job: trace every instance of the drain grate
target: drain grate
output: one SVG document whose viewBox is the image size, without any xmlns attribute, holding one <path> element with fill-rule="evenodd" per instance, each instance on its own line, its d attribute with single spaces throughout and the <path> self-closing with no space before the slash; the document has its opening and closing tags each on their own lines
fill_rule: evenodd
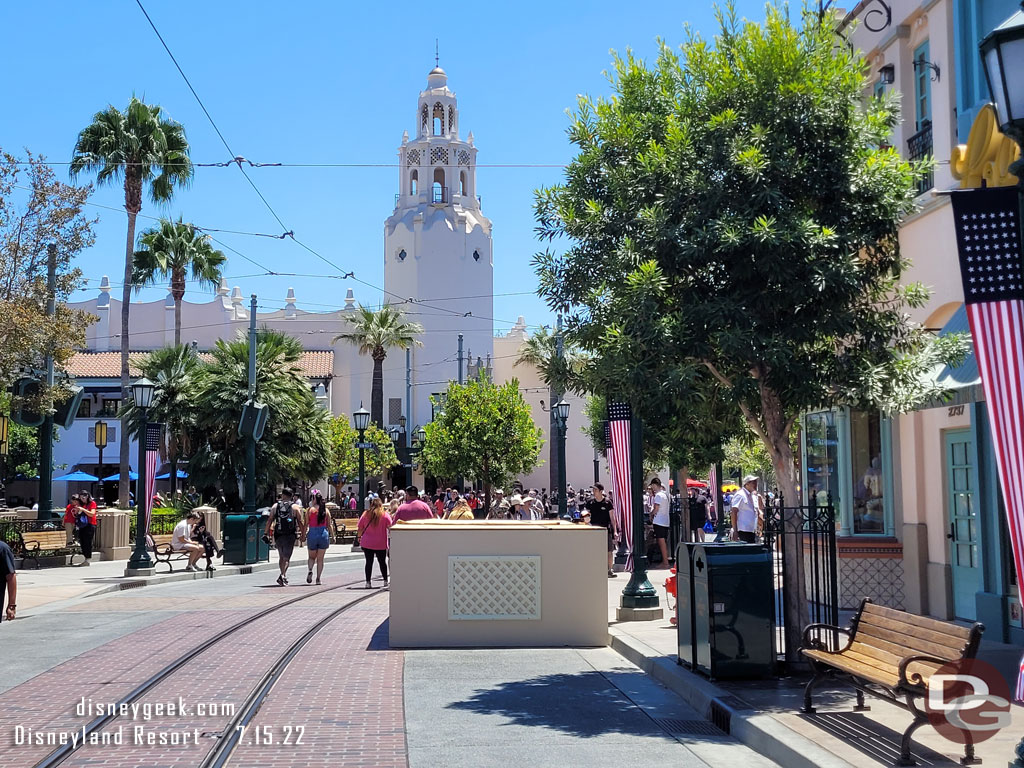
<svg viewBox="0 0 1024 768">
<path fill-rule="evenodd" d="M 244 566 L 238 569 L 239 575 L 247 575 L 253 573 L 253 569 L 252 566 Z"/>
<path fill-rule="evenodd" d="M 119 589 L 122 591 L 129 589 L 140 588 L 146 586 L 146 582 L 142 581 L 134 581 L 130 582 L 124 582 L 119 585 Z"/>
<path fill-rule="evenodd" d="M 706 736 L 721 737 L 726 735 L 723 731 L 707 720 L 691 720 L 667 718 L 654 719 L 658 725 L 667 732 L 673 735 L 697 736 L 702 735 Z"/>
</svg>

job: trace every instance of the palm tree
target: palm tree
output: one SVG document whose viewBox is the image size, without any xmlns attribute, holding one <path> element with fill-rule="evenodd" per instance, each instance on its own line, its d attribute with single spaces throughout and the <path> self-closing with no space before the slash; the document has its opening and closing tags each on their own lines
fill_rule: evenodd
<svg viewBox="0 0 1024 768">
<path fill-rule="evenodd" d="M 196 437 L 196 401 L 201 381 L 202 362 L 191 346 L 175 345 L 153 351 L 143 359 L 140 366 L 144 376 L 154 382 L 156 387 L 147 418 L 166 424 L 167 459 L 170 463 L 171 495 L 177 488 L 178 458 L 190 455 Z M 133 435 L 138 434 L 138 415 L 133 403 L 125 403 L 122 413 L 127 430 Z"/>
<path fill-rule="evenodd" d="M 133 282 L 137 290 L 162 280 L 169 280 L 171 293 L 175 303 L 175 345 L 181 345 L 181 309 L 188 275 L 201 286 L 206 285 L 216 287 L 222 278 L 221 267 L 226 261 L 224 253 L 213 248 L 208 235 L 198 233 L 191 223 L 184 223 L 180 218 L 176 223 L 162 218 L 159 225 L 142 233 L 140 240 L 141 248 L 134 253 Z"/>
<path fill-rule="evenodd" d="M 424 332 L 420 324 L 407 322 L 401 309 L 385 303 L 377 312 L 359 305 L 356 315 L 351 319 L 352 330 L 338 335 L 332 341 L 346 340 L 358 346 L 360 354 L 369 354 L 373 360 L 372 388 L 371 393 L 371 421 L 379 427 L 383 427 L 383 363 L 390 348 L 397 348 L 403 350 L 422 343 L 416 337 Z"/>
<path fill-rule="evenodd" d="M 129 396 L 129 308 L 132 288 L 136 219 L 141 209 L 144 188 L 148 187 L 150 197 L 154 203 L 170 201 L 176 188 L 185 187 L 192 178 L 193 170 L 184 129 L 180 124 L 163 116 L 161 107 L 147 104 L 133 96 L 124 113 L 111 105 L 94 115 L 92 123 L 80 132 L 76 140 L 70 170 L 73 179 L 83 172 L 95 172 L 98 184 L 123 183 L 124 203 L 128 218 L 121 314 L 121 370 L 122 402 L 127 403 Z M 120 445 L 120 475 L 127 478 L 129 469 L 129 430 L 122 429 Z M 127 509 L 129 484 L 123 481 L 119 491 L 119 506 Z"/>
</svg>

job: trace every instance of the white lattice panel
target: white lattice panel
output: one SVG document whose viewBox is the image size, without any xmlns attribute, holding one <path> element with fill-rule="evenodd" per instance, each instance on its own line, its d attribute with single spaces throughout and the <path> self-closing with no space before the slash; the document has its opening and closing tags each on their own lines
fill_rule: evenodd
<svg viewBox="0 0 1024 768">
<path fill-rule="evenodd" d="M 449 566 L 448 593 L 448 618 L 454 620 L 539 620 L 541 616 L 541 556 L 501 556 L 449 556 L 448 561 Z"/>
</svg>

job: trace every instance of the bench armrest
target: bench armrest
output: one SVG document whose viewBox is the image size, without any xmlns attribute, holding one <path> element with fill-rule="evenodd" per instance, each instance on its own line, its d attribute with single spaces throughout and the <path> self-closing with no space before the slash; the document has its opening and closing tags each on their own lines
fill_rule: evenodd
<svg viewBox="0 0 1024 768">
<path fill-rule="evenodd" d="M 846 650 L 852 641 L 852 630 L 823 623 L 813 623 L 806 626 L 803 633 L 802 647 L 805 648 L 819 650 L 832 653 L 840 653 Z M 845 644 L 842 648 L 835 650 L 831 650 L 827 648 L 820 638 L 820 631 L 828 631 L 845 635 L 847 639 Z"/>
<path fill-rule="evenodd" d="M 916 672 L 907 677 L 907 669 L 910 664 L 919 662 L 934 663 L 942 665 L 950 663 L 950 660 L 926 655 L 913 655 L 902 658 L 898 666 L 899 683 L 900 687 L 925 687 L 925 680 L 919 672 Z"/>
</svg>

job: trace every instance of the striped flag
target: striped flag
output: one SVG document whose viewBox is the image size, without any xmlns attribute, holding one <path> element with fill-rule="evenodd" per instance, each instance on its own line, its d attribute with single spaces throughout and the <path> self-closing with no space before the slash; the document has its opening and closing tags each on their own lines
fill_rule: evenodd
<svg viewBox="0 0 1024 768">
<path fill-rule="evenodd" d="M 1024 586 L 1024 498 L 1020 491 L 1024 486 L 1024 308 L 1024 256 L 1022 252 L 1021 201 L 1016 187 L 991 188 L 957 191 L 951 194 L 965 301 L 975 353 L 983 384 L 1018 582 Z M 1024 701 L 1024 664 L 1016 693 L 1018 700 Z"/>
<path fill-rule="evenodd" d="M 629 555 L 624 568 L 628 571 L 633 571 L 633 549 L 632 500 L 630 454 L 631 407 L 626 403 L 610 401 L 608 405 L 608 413 L 610 432 L 611 452 L 609 460 L 613 476 L 615 500 Z"/>
<path fill-rule="evenodd" d="M 154 422 L 146 424 L 145 445 L 145 492 L 141 501 L 145 506 L 146 532 L 149 533 L 153 499 L 155 486 L 155 477 L 158 465 L 160 448 L 162 440 L 163 424 Z"/>
</svg>

